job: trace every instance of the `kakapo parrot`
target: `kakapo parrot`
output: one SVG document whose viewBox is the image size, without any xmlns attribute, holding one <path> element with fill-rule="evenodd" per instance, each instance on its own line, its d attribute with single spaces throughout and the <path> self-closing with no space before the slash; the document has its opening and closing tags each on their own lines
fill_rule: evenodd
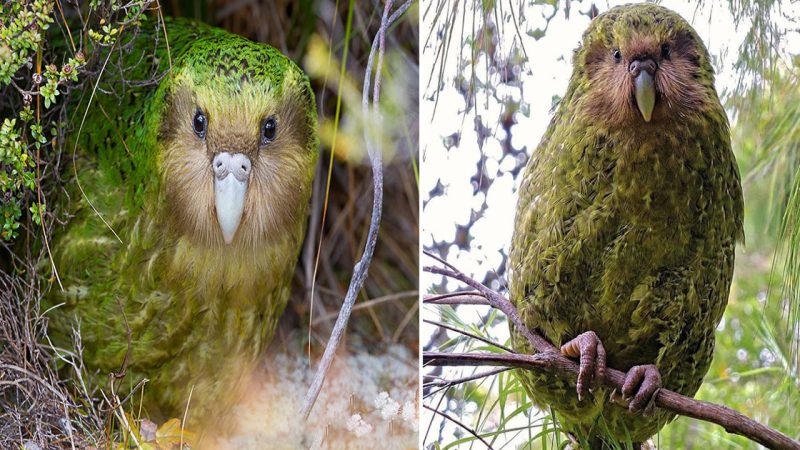
<svg viewBox="0 0 800 450">
<path fill-rule="evenodd" d="M 540 372 L 520 371 L 519 377 L 535 402 L 553 408 L 563 427 L 591 449 L 631 442 L 637 447 L 660 430 L 673 416 L 652 406 L 655 392 L 662 387 L 690 396 L 697 391 L 713 357 L 714 333 L 726 306 L 733 272 L 735 245 L 743 240 L 743 197 L 738 169 L 731 146 L 728 120 L 714 87 L 714 74 L 709 54 L 694 30 L 678 13 L 650 3 L 615 7 L 592 20 L 573 56 L 573 71 L 568 87 L 541 142 L 529 160 L 521 182 L 510 254 L 509 293 L 525 325 L 542 333 L 566 355 L 581 358 L 577 384 Z M 609 400 L 613 393 L 598 386 L 606 366 L 628 372 L 621 396 L 629 401 L 628 410 Z M 528 353 L 534 352 L 520 335 L 512 330 L 515 349 Z"/>
<path fill-rule="evenodd" d="M 73 330 L 79 331 L 83 360 L 92 376 L 93 385 L 109 393 L 111 377 L 126 373 L 116 393 L 121 398 L 144 378 L 143 404 L 146 417 L 181 418 L 187 409 L 190 423 L 223 414 L 235 395 L 237 384 L 270 341 L 290 294 L 290 286 L 305 233 L 312 180 L 318 155 L 317 119 L 314 93 L 304 72 L 278 50 L 206 25 L 175 19 L 160 27 L 143 24 L 141 34 L 113 49 L 95 94 L 84 92 L 76 106 L 68 150 L 76 153 L 65 173 L 69 201 L 62 202 L 71 219 L 54 233 L 52 248 L 54 264 L 64 289 L 54 284 L 47 296 L 50 339 L 60 348 L 72 348 Z M 81 128 L 83 111 L 89 112 Z"/>
</svg>

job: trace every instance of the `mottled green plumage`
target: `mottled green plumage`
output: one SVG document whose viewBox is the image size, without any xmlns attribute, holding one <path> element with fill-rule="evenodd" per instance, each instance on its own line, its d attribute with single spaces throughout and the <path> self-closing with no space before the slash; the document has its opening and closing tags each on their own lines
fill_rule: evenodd
<svg viewBox="0 0 800 450">
<path fill-rule="evenodd" d="M 608 366 L 624 371 L 635 365 L 656 364 L 665 388 L 692 396 L 698 389 L 713 357 L 715 329 L 725 309 L 733 271 L 735 242 L 742 239 L 743 201 L 738 170 L 730 144 L 728 122 L 713 85 L 714 79 L 709 55 L 695 31 L 677 14 L 657 5 L 625 5 L 594 18 L 574 56 L 574 71 L 565 95 L 543 139 L 531 157 L 521 183 L 510 261 L 510 294 L 526 324 L 537 329 L 558 346 L 586 331 L 595 331 L 608 352 Z M 556 377 L 524 370 L 519 377 L 537 403 L 554 407 L 566 429 L 598 446 L 607 430 L 616 441 L 642 442 L 657 432 L 672 416 L 658 409 L 652 418 L 632 413 L 608 401 L 609 392 L 600 388 L 579 402 L 575 386 Z M 650 58 L 656 62 L 657 97 L 652 119 L 647 123 L 638 109 L 626 61 Z M 518 334 L 513 334 L 516 349 L 527 352 L 533 351 Z"/>
<path fill-rule="evenodd" d="M 189 420 L 207 419 L 222 413 L 234 398 L 238 380 L 270 341 L 289 296 L 290 286 L 306 225 L 312 177 L 318 153 L 314 94 L 303 71 L 276 49 L 206 26 L 178 20 L 167 22 L 169 52 L 163 30 L 145 24 L 142 34 L 112 53 L 99 87 L 91 105 L 76 145 L 75 159 L 62 174 L 68 179 L 69 200 L 62 203 L 74 217 L 55 234 L 52 246 L 55 265 L 64 287 L 63 293 L 55 284 L 47 297 L 47 305 L 61 305 L 48 311 L 50 335 L 58 345 L 71 348 L 71 328 L 79 325 L 85 363 L 96 376 L 91 380 L 108 392 L 109 373 L 121 371 L 129 349 L 127 332 L 130 328 L 130 350 L 121 395 L 144 377 L 150 380 L 144 389 L 144 405 L 151 417 L 182 417 L 193 387 Z M 215 215 L 212 158 L 222 150 L 247 154 L 253 165 L 241 224 L 232 243 L 224 244 Z M 71 151 L 91 92 L 83 92 L 73 114 Z M 264 117 L 277 117 L 277 134 L 272 142 L 258 140 Z M 201 109 L 207 118 L 208 132 L 202 139 L 193 130 L 193 115 Z"/>
</svg>

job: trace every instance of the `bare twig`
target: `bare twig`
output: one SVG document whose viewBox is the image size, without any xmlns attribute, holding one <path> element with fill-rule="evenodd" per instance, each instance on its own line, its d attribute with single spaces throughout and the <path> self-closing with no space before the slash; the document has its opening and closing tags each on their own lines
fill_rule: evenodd
<svg viewBox="0 0 800 450">
<path fill-rule="evenodd" d="M 490 366 L 509 367 L 538 370 L 545 370 L 574 381 L 579 371 L 578 364 L 565 356 L 536 330 L 532 330 L 525 326 L 513 304 L 503 296 L 457 270 L 438 267 L 424 267 L 424 271 L 441 275 L 458 280 L 477 290 L 492 307 L 499 309 L 507 316 L 518 332 L 525 336 L 537 353 L 533 355 L 480 353 L 476 354 L 460 354 L 429 352 L 423 352 L 423 364 L 435 366 Z M 772 449 L 787 449 L 800 450 L 800 443 L 778 431 L 768 427 L 728 407 L 694 399 L 663 388 L 658 391 L 655 401 L 657 407 L 681 415 L 717 424 L 723 427 L 727 432 L 740 435 Z M 603 386 L 620 391 L 625 378 L 625 372 L 608 367 L 603 382 Z M 476 293 L 464 293 L 465 299 L 470 300 Z M 458 296 L 449 296 L 450 304 L 454 304 Z"/>
<path fill-rule="evenodd" d="M 456 385 L 499 374 L 506 371 L 511 370 L 511 367 L 503 367 L 491 370 L 465 377 L 454 379 L 444 379 L 437 377 L 423 376 L 423 383 L 425 387 L 451 387 Z M 429 380 L 431 381 L 424 381 Z"/>
<path fill-rule="evenodd" d="M 488 449 L 492 449 L 491 445 L 486 441 L 472 429 L 465 425 L 461 422 L 454 418 L 448 415 L 426 405 L 423 405 L 424 408 L 429 410 L 436 414 L 437 414 L 452 422 L 468 432 L 483 443 L 485 444 Z"/>
<path fill-rule="evenodd" d="M 455 292 L 457 293 L 452 293 L 437 295 L 428 295 L 423 298 L 423 304 L 444 305 L 463 305 L 467 304 L 472 305 L 489 305 L 489 302 L 478 292 Z"/>
<path fill-rule="evenodd" d="M 525 337 L 536 351 L 541 353 L 548 352 L 554 352 L 560 355 L 560 351 L 551 343 L 539 334 L 527 328 L 522 321 L 514 305 L 507 299 L 500 294 L 490 289 L 481 283 L 456 270 L 446 269 L 437 267 L 427 266 L 422 269 L 427 272 L 438 274 L 461 281 L 471 287 L 475 289 L 488 301 L 489 305 L 504 312 L 511 323 L 514 325 L 515 329 Z"/>
<path fill-rule="evenodd" d="M 472 333 L 450 326 L 446 324 L 426 319 L 423 319 L 423 322 L 436 326 L 447 329 L 452 331 L 463 335 L 483 342 L 487 344 L 498 348 L 510 353 L 516 353 L 511 349 L 499 343 L 490 340 L 476 334 Z"/>
<path fill-rule="evenodd" d="M 365 280 L 375 247 L 380 224 L 383 196 L 383 166 L 380 142 L 371 138 L 370 130 L 365 129 L 365 139 L 373 173 L 373 200 L 372 217 L 363 255 L 354 268 L 354 273 L 337 320 L 307 394 L 301 412 L 304 419 L 308 418 L 321 389 L 326 375 L 345 330 L 357 296 Z M 365 117 L 377 117 L 376 125 L 380 126 L 380 115 L 379 111 L 381 70 L 385 45 L 385 35 L 388 27 L 402 15 L 412 4 L 414 0 L 408 0 L 393 13 L 389 14 L 392 4 L 392 0 L 387 0 L 379 32 L 373 41 L 365 74 L 365 79 L 362 94 L 362 107 Z M 371 108 L 369 102 L 369 93 L 371 85 L 374 89 Z M 376 68 L 374 85 L 371 84 L 370 79 L 373 68 Z M 377 50 L 378 56 L 377 65 L 374 58 Z"/>
<path fill-rule="evenodd" d="M 353 307 L 353 311 L 376 306 L 383 303 L 395 301 L 403 299 L 418 298 L 418 290 L 410 290 L 386 295 L 376 298 L 361 302 Z M 313 326 L 338 316 L 336 314 L 328 314 L 315 318 L 312 323 Z"/>
</svg>

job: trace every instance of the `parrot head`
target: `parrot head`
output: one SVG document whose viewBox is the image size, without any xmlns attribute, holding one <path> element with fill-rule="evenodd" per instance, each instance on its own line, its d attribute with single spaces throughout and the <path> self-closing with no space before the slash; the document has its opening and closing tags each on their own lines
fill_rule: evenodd
<svg viewBox="0 0 800 450">
<path fill-rule="evenodd" d="M 237 245 L 254 247 L 280 237 L 294 224 L 304 220 L 317 153 L 316 110 L 313 92 L 305 75 L 292 61 L 271 47 L 228 35 L 194 42 L 189 50 L 176 61 L 163 93 L 164 102 L 158 128 L 159 168 L 171 231 L 196 243 L 211 246 Z"/>
<path fill-rule="evenodd" d="M 644 122 L 660 122 L 685 119 L 693 115 L 700 116 L 705 108 L 719 103 L 714 86 L 714 75 L 707 50 L 693 28 L 678 14 L 661 6 L 650 4 L 635 4 L 615 7 L 593 19 L 574 58 L 576 69 L 573 80 L 577 83 L 581 92 L 579 104 L 592 120 L 621 125 L 640 125 Z"/>
</svg>

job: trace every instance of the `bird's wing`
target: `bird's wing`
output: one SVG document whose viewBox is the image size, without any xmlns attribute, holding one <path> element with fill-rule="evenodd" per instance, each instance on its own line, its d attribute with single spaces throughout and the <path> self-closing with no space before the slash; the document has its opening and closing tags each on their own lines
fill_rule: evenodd
<svg viewBox="0 0 800 450">
<path fill-rule="evenodd" d="M 53 261 L 64 288 L 53 287 L 45 300 L 45 305 L 51 307 L 49 332 L 56 344 L 72 348 L 73 328 L 78 326 L 86 346 L 84 356 L 90 364 L 110 370 L 120 367 L 128 346 L 126 336 L 129 328 L 148 326 L 156 314 L 146 306 L 164 295 L 154 286 L 147 286 L 137 268 L 154 262 L 148 250 L 160 245 L 153 229 L 157 224 L 146 217 L 159 208 L 159 180 L 153 168 L 156 163 L 157 103 L 152 101 L 161 81 L 168 77 L 172 62 L 204 28 L 185 21 L 170 22 L 169 51 L 161 28 L 144 27 L 129 42 L 110 47 L 109 63 L 99 70 L 97 89 L 80 93 L 72 99 L 67 148 L 71 150 L 63 173 L 65 194 L 60 200 L 57 208 L 69 215 L 70 221 L 54 230 Z"/>
<path fill-rule="evenodd" d="M 600 271 L 596 269 L 600 263 L 594 255 L 602 254 L 608 242 L 621 232 L 619 217 L 608 203 L 614 189 L 613 173 L 616 163 L 608 141 L 603 133 L 591 129 L 577 134 L 571 133 L 569 116 L 562 108 L 553 119 L 543 139 L 528 163 L 519 190 L 519 196 L 510 256 L 510 294 L 527 324 L 543 327 L 542 331 L 557 344 L 563 335 L 581 324 L 573 318 L 585 313 L 580 309 L 591 308 L 592 289 L 588 278 Z"/>
</svg>

